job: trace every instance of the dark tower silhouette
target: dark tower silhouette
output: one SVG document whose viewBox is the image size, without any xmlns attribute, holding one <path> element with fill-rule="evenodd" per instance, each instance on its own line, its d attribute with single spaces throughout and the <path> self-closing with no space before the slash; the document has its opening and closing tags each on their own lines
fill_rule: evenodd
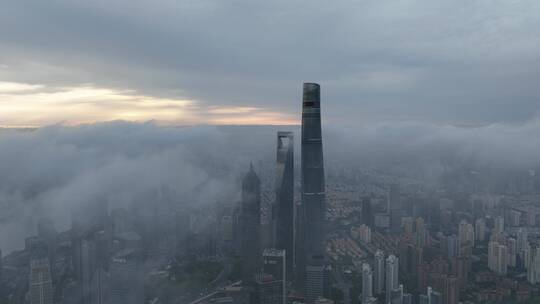
<svg viewBox="0 0 540 304">
<path fill-rule="evenodd" d="M 361 217 L 361 221 L 362 223 L 371 227 L 373 226 L 373 217 L 374 219 L 371 203 L 371 198 L 369 197 L 364 197 L 361 201 L 362 210 Z"/>
<path fill-rule="evenodd" d="M 395 234 L 399 234 L 401 230 L 402 208 L 400 198 L 400 189 L 398 184 L 392 184 L 389 189 L 388 196 L 388 213 L 390 217 L 390 231 Z"/>
<path fill-rule="evenodd" d="M 273 209 L 274 235 L 274 247 L 278 249 L 282 249 L 286 251 L 286 270 L 288 274 L 292 273 L 293 262 L 294 232 L 294 148 L 293 133 L 280 131 L 277 135 L 277 148 L 276 187 L 276 201 Z"/>
<path fill-rule="evenodd" d="M 244 284 L 248 285 L 254 282 L 254 276 L 259 270 L 261 256 L 260 243 L 260 220 L 261 222 L 260 209 L 261 198 L 260 189 L 260 181 L 257 175 L 254 171 L 252 165 L 250 165 L 250 170 L 245 176 L 242 181 L 242 198 L 240 214 L 240 242 L 242 261 L 242 277 Z"/>
<path fill-rule="evenodd" d="M 301 155 L 301 179 L 303 219 L 303 236 L 305 255 L 305 268 L 301 269 L 304 273 L 306 298 L 310 301 L 317 297 L 322 295 L 322 281 L 319 288 L 310 288 L 310 286 L 319 285 L 314 283 L 315 278 L 309 277 L 314 267 L 322 267 L 324 264 L 325 250 L 324 242 L 325 226 L 325 185 L 321 128 L 320 101 L 320 85 L 313 83 L 304 83 L 303 88 L 303 93 Z"/>
</svg>

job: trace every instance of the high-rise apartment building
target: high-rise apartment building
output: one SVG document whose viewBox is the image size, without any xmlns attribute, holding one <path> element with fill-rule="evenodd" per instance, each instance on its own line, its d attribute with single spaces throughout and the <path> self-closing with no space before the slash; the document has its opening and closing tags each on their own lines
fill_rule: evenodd
<svg viewBox="0 0 540 304">
<path fill-rule="evenodd" d="M 53 304 L 53 294 L 52 279 L 49 260 L 46 254 L 45 254 L 40 257 L 35 256 L 31 258 L 30 263 L 29 289 L 30 297 L 30 304 Z"/>
<path fill-rule="evenodd" d="M 374 257 L 374 293 L 377 295 L 382 295 L 384 291 L 385 287 L 385 256 L 383 251 L 381 250 L 377 250 Z"/>
<path fill-rule="evenodd" d="M 373 273 L 370 265 L 366 263 L 362 263 L 362 304 L 366 304 L 373 296 Z"/>
<path fill-rule="evenodd" d="M 386 303 L 391 303 L 391 299 L 392 291 L 399 287 L 398 272 L 399 274 L 399 264 L 398 258 L 394 255 L 390 255 L 386 260 Z"/>
<path fill-rule="evenodd" d="M 474 247 L 475 237 L 475 232 L 473 227 L 471 224 L 464 220 L 462 220 L 459 225 L 458 228 L 458 234 L 460 246 L 460 248 L 462 248 L 466 246 Z M 461 249 L 460 252 L 462 251 Z"/>
<path fill-rule="evenodd" d="M 481 242 L 485 240 L 486 230 L 486 224 L 484 219 L 482 218 L 478 218 L 475 222 L 475 238 L 476 240 Z"/>
<path fill-rule="evenodd" d="M 305 297 L 308 303 L 312 303 L 318 298 L 323 297 L 324 293 L 325 285 L 324 287 L 325 279 L 325 267 L 322 265 L 306 265 L 305 292 Z"/>
<path fill-rule="evenodd" d="M 500 275 L 506 275 L 507 271 L 508 261 L 508 250 L 507 246 L 496 241 L 490 241 L 488 248 L 488 265 L 489 269 L 496 273 Z"/>
</svg>

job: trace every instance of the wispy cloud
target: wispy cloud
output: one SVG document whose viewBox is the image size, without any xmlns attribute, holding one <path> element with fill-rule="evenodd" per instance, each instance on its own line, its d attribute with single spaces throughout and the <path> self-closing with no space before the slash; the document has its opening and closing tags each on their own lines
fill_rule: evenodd
<svg viewBox="0 0 540 304">
<path fill-rule="evenodd" d="M 34 85 L 22 83 L 12 82 L 0 82 L 0 94 L 13 93 L 22 92 L 26 92 L 35 90 L 40 89 L 44 87 L 43 85 Z"/>
<path fill-rule="evenodd" d="M 165 98 L 140 94 L 133 90 L 125 90 L 97 87 L 93 85 L 88 85 L 64 87 L 49 87 L 39 84 L 31 84 L 11 82 L 0 82 L 0 120 L 4 126 L 16 127 L 25 126 L 41 126 L 50 124 L 61 123 L 70 125 L 114 120 L 143 121 L 154 120 L 162 124 L 179 125 L 208 124 L 288 124 L 295 123 L 294 119 L 283 114 L 256 107 L 210 106 L 193 100 L 183 99 Z"/>
</svg>

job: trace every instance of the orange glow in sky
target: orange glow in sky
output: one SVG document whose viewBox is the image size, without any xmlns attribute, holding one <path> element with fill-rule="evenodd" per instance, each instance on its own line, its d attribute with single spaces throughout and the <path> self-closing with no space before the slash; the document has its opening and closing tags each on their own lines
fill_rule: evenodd
<svg viewBox="0 0 540 304">
<path fill-rule="evenodd" d="M 0 81 L 0 126 L 9 127 L 37 127 L 45 125 L 60 123 L 70 125 L 117 120 L 137 121 L 139 122 L 153 120 L 160 124 L 175 125 L 218 124 L 232 124 L 236 125 L 249 124 L 268 124 L 281 125 L 298 124 L 297 118 L 286 113 L 281 113 L 262 108 L 233 106 L 206 106 L 194 100 L 165 98 L 143 95 L 131 90 L 122 90 L 97 87 L 90 85 L 71 87 L 50 88 L 43 85 Z"/>
</svg>

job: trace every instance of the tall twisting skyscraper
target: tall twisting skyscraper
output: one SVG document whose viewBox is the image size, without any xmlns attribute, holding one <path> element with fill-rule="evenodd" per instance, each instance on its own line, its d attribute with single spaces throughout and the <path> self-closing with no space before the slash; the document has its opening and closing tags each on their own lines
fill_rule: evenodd
<svg viewBox="0 0 540 304">
<path fill-rule="evenodd" d="M 304 208 L 305 226 L 306 230 L 305 239 L 307 258 L 308 263 L 324 259 L 324 225 L 325 203 L 325 185 L 322 144 L 321 127 L 320 102 L 320 85 L 313 83 L 305 83 L 303 87 L 302 133 L 302 149 L 301 153 L 302 179 L 302 203 Z"/>
<path fill-rule="evenodd" d="M 323 158 L 321 126 L 320 101 L 320 85 L 313 83 L 304 83 L 303 88 L 303 93 L 301 153 L 301 177 L 302 199 L 302 238 L 304 243 L 302 256 L 303 262 L 301 260 L 299 265 L 305 264 L 309 269 L 314 269 L 314 267 L 320 267 L 324 264 L 325 248 L 324 244 L 325 200 L 325 184 Z M 311 298 L 323 295 L 306 294 L 307 299 Z M 314 278 L 309 278 L 307 272 L 305 279 L 313 283 Z M 305 269 L 299 269 L 300 271 L 305 272 Z"/>
<path fill-rule="evenodd" d="M 242 182 L 242 198 L 240 216 L 240 229 L 241 233 L 240 237 L 241 253 L 243 258 L 242 275 L 244 283 L 248 284 L 254 281 L 254 276 L 259 269 L 259 261 L 261 256 L 260 245 L 260 204 L 261 200 L 260 187 L 260 181 L 257 175 L 254 171 L 252 165 L 250 165 L 250 170 L 245 176 Z"/>
<path fill-rule="evenodd" d="M 277 149 L 276 188 L 276 200 L 272 213 L 274 228 L 274 244 L 275 248 L 285 250 L 286 254 L 286 269 L 289 274 L 292 272 L 293 261 L 294 233 L 294 148 L 293 133 L 280 131 L 277 135 Z"/>
</svg>

